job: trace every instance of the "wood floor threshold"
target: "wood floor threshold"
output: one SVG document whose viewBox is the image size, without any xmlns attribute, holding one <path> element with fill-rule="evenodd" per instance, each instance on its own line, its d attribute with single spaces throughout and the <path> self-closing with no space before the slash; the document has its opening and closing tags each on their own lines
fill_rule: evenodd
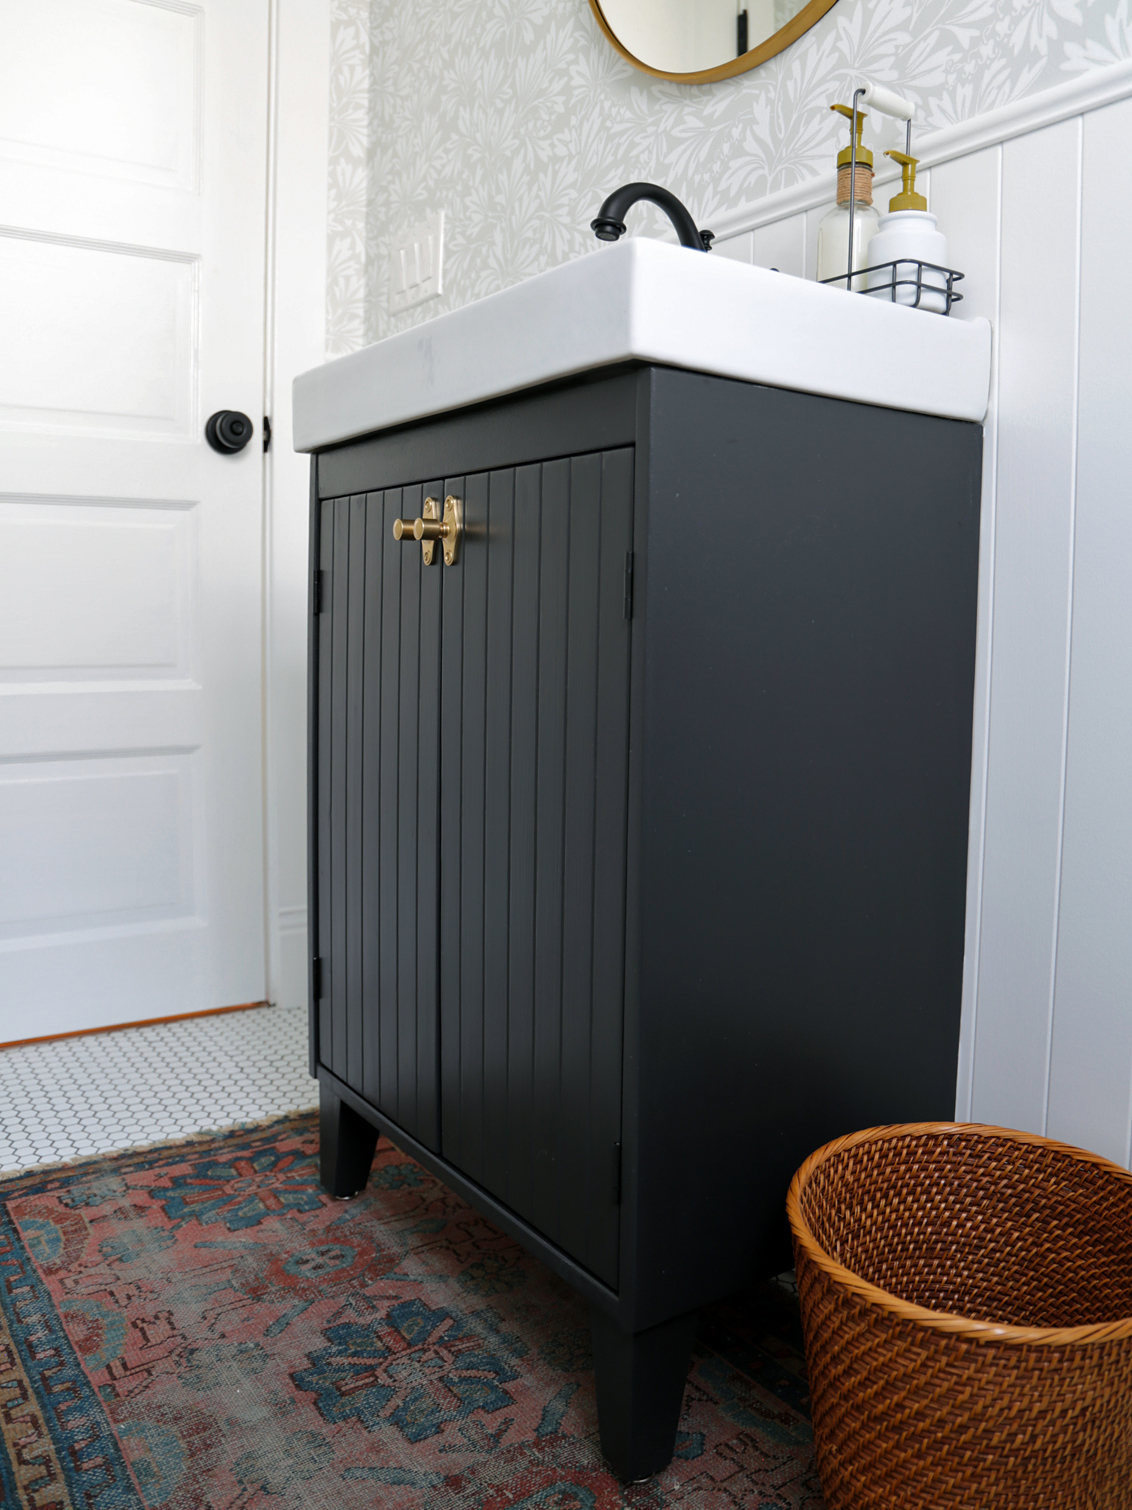
<svg viewBox="0 0 1132 1510">
<path fill-rule="evenodd" d="M 267 1007 L 269 1003 L 263 1000 L 189 1013 L 121 1023 L 99 1027 L 0 1043 L 0 1051 L 25 1046 L 129 1029 L 160 1025 Z"/>
</svg>

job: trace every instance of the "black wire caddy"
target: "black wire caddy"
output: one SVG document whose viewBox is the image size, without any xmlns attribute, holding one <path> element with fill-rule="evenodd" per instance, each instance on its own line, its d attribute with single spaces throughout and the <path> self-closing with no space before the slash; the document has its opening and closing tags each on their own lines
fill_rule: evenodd
<svg viewBox="0 0 1132 1510">
<path fill-rule="evenodd" d="M 910 308 L 920 308 L 946 316 L 964 296 L 954 286 L 965 277 L 963 273 L 924 261 L 903 257 L 894 261 L 869 266 L 821 280 L 823 285 L 838 286 L 867 296 L 883 298 Z M 898 296 L 898 290 L 911 290 L 913 297 Z M 851 287 L 850 278 L 854 284 L 864 279 L 865 286 Z M 931 279 L 925 278 L 925 273 L 938 275 Z"/>
<path fill-rule="evenodd" d="M 855 90 L 852 98 L 850 144 L 850 174 L 848 204 L 848 252 L 846 273 L 820 280 L 825 285 L 843 285 L 846 291 L 881 297 L 887 292 L 891 302 L 949 316 L 954 304 L 963 299 L 953 286 L 964 277 L 962 273 L 917 259 L 903 258 L 854 270 L 852 266 L 854 242 L 854 222 L 857 198 L 856 189 L 859 101 L 867 97 L 882 111 L 907 121 L 905 157 L 899 159 L 904 169 L 904 190 L 910 194 L 914 184 L 915 161 L 911 157 L 912 105 L 882 88 L 870 83 Z M 943 283 L 924 280 L 925 270 L 943 276 Z M 898 298 L 898 291 L 904 287 L 915 291 L 912 300 Z M 870 284 L 870 275 L 887 272 L 889 277 Z M 915 269 L 914 276 L 901 276 L 900 269 Z M 855 290 L 853 281 L 864 278 L 864 286 Z M 942 295 L 943 309 L 932 308 Z M 910 163 L 913 174 L 907 174 Z M 926 200 L 919 206 L 926 209 Z"/>
</svg>

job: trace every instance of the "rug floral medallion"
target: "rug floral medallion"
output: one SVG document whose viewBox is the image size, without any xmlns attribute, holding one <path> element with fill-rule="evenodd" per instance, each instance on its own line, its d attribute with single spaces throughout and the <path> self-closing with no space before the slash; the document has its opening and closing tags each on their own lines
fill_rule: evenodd
<svg viewBox="0 0 1132 1510">
<path fill-rule="evenodd" d="M 678 1506 L 700 1510 L 822 1510 L 799 1362 L 788 1343 L 750 1336 L 743 1317 L 718 1307 L 706 1317 L 685 1396 L 676 1459 L 664 1473 L 641 1485 L 623 1486 L 605 1470 L 599 1450 L 586 1309 L 573 1290 L 383 1138 L 365 1194 L 348 1203 L 329 1198 L 318 1185 L 316 1119 L 308 1115 L 198 1140 L 39 1170 L 0 1181 L 0 1506 L 13 1510 L 267 1510 L 290 1505 L 317 1510 L 605 1510 Z"/>
</svg>

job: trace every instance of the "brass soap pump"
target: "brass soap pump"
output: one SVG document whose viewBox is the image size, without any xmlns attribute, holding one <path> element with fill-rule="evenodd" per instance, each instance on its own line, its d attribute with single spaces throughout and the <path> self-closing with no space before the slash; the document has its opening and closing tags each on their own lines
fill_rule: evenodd
<svg viewBox="0 0 1132 1510">
<path fill-rule="evenodd" d="M 910 155 L 911 122 L 909 123 L 907 134 L 907 150 L 903 153 L 893 150 L 887 150 L 884 154 L 900 165 L 902 173 L 902 191 L 889 200 L 889 213 L 905 210 L 927 212 L 927 198 L 915 191 L 915 172 L 919 160 Z"/>
</svg>

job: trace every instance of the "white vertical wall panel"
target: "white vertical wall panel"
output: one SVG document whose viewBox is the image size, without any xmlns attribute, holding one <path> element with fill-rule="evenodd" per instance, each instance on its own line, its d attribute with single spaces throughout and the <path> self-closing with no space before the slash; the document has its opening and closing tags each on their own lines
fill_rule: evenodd
<svg viewBox="0 0 1132 1510">
<path fill-rule="evenodd" d="M 721 256 L 730 260 L 735 260 L 746 263 L 751 263 L 752 256 L 753 232 L 746 232 L 741 235 L 718 241 L 712 246 L 712 255 Z"/>
<path fill-rule="evenodd" d="M 960 288 L 965 296 L 954 317 L 965 318 L 984 317 L 990 320 L 994 334 L 989 408 L 985 425 L 972 761 L 964 986 L 956 1104 L 956 1115 L 967 1120 L 971 1115 L 977 1012 L 986 811 L 986 779 L 989 742 L 997 491 L 998 333 L 1000 326 L 1000 229 L 1002 146 L 996 146 L 937 167 L 932 174 L 929 207 L 949 237 L 949 264 L 966 274 Z"/>
<path fill-rule="evenodd" d="M 813 280 L 816 276 L 817 246 L 818 229 L 822 220 L 831 208 L 832 202 L 808 211 L 801 217 L 804 223 L 803 246 L 803 276 Z"/>
<path fill-rule="evenodd" d="M 991 320 L 997 339 L 999 311 L 998 297 L 1000 185 L 1003 147 L 995 146 L 933 168 L 930 177 L 929 209 L 937 218 L 939 227 L 948 237 L 949 264 L 965 274 L 956 289 L 963 294 L 963 302 L 956 306 L 955 317 L 965 319 L 984 317 Z M 887 185 L 877 196 L 887 201 L 890 192 Z"/>
<path fill-rule="evenodd" d="M 1128 412 L 1129 335 L 1132 330 L 1132 287 L 1127 276 L 1127 251 L 1132 242 L 1132 171 L 1126 147 L 1132 136 L 1132 101 L 1125 101 L 1085 117 L 1080 332 L 1080 405 L 1072 641 L 1063 863 L 1048 1131 L 1126 1163 L 1129 1159 L 1129 1101 L 1132 1070 L 1132 432 Z"/>
<path fill-rule="evenodd" d="M 759 266 L 776 268 L 784 274 L 799 277 L 804 276 L 806 229 L 805 215 L 795 215 L 759 228 L 753 234 L 754 242 L 753 261 Z"/>
<path fill-rule="evenodd" d="M 1053 963 L 1059 880 L 1075 454 L 1078 231 L 1077 218 L 1081 123 L 1073 119 L 1003 145 L 995 593 L 981 939 L 972 1111 L 975 1118 L 1040 1132 L 1045 1128 Z M 1053 217 L 1042 184 L 1056 184 L 1061 212 Z"/>
</svg>

